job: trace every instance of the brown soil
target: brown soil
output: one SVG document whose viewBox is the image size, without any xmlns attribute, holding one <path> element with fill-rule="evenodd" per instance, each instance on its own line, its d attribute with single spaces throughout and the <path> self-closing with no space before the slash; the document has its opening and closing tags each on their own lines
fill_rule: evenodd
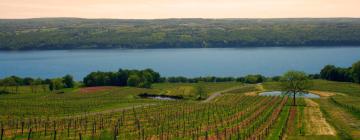
<svg viewBox="0 0 360 140">
<path fill-rule="evenodd" d="M 297 113 L 297 107 L 293 106 L 291 106 L 289 114 L 289 117 L 286 128 L 287 128 L 287 130 L 286 135 L 290 135 L 293 134 L 296 126 L 295 125 L 295 120 Z"/>
<path fill-rule="evenodd" d="M 258 94 L 257 93 L 259 92 L 246 92 L 248 93 L 244 93 L 244 95 L 249 96 L 257 96 Z"/>
<path fill-rule="evenodd" d="M 325 91 L 319 91 L 311 90 L 310 93 L 316 94 L 322 97 L 328 97 L 333 96 L 337 94 L 340 95 L 345 95 L 341 93 L 337 93 Z"/>
</svg>

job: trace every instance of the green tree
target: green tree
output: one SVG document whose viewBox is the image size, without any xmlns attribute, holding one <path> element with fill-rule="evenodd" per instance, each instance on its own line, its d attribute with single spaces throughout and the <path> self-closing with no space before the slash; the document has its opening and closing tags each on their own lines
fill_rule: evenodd
<svg viewBox="0 0 360 140">
<path fill-rule="evenodd" d="M 320 77 L 323 79 L 335 81 L 350 82 L 352 82 L 353 78 L 352 80 L 350 69 L 351 70 L 350 68 L 346 68 L 336 67 L 333 65 L 327 65 L 321 70 L 320 75 Z"/>
<path fill-rule="evenodd" d="M 51 79 L 50 86 L 49 84 L 49 89 L 52 91 L 62 89 L 64 87 L 63 80 L 62 78 L 58 78 L 54 79 Z"/>
<path fill-rule="evenodd" d="M 13 92 L 17 93 L 18 85 L 18 84 L 16 80 L 12 75 L 11 77 L 7 77 L 2 80 L 3 92 Z M 15 92 L 14 89 L 10 89 L 10 91 L 7 90 L 8 87 L 12 87 L 13 86 L 17 87 L 15 88 Z"/>
<path fill-rule="evenodd" d="M 151 83 L 147 81 L 143 81 L 139 83 L 137 87 L 144 88 L 151 88 Z"/>
<path fill-rule="evenodd" d="M 299 94 L 307 94 L 307 90 L 311 87 L 311 82 L 308 77 L 306 73 L 299 71 L 288 71 L 282 76 L 281 80 L 281 84 L 283 92 L 288 95 L 293 97 L 293 105 L 296 106 L 296 95 Z"/>
<path fill-rule="evenodd" d="M 72 76 L 71 75 L 67 75 L 63 77 L 63 81 L 65 89 L 66 88 L 73 88 L 74 87 L 74 83 L 75 83 Z"/>
<path fill-rule="evenodd" d="M 253 84 L 258 83 L 260 83 L 264 81 L 265 79 L 265 77 L 261 75 L 248 75 L 244 78 L 244 82 L 247 83 Z"/>
<path fill-rule="evenodd" d="M 23 79 L 23 84 L 26 85 L 30 85 L 34 80 L 34 79 L 30 77 L 27 77 Z"/>
<path fill-rule="evenodd" d="M 140 85 L 141 80 L 139 76 L 135 74 L 131 75 L 130 75 L 127 81 L 127 85 L 130 86 L 134 87 L 138 87 L 139 83 Z"/>
<path fill-rule="evenodd" d="M 196 92 L 197 98 L 198 100 L 202 100 L 206 98 L 203 85 L 204 84 L 198 83 L 196 87 Z"/>
<path fill-rule="evenodd" d="M 360 61 L 357 62 L 352 65 L 351 72 L 353 79 L 356 83 L 360 83 Z"/>
</svg>

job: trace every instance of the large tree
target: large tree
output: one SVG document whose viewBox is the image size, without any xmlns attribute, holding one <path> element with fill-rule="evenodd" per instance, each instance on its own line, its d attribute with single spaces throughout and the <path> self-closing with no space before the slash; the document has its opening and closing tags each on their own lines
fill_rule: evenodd
<svg viewBox="0 0 360 140">
<path fill-rule="evenodd" d="M 351 76 L 350 68 L 346 68 L 336 67 L 333 65 L 327 65 L 321 70 L 320 75 L 320 77 L 323 79 L 335 81 L 349 82 L 353 81 L 352 77 Z"/>
<path fill-rule="evenodd" d="M 2 91 L 4 92 L 10 92 L 8 93 L 14 92 L 13 89 L 11 91 L 11 89 L 8 91 L 7 88 L 10 87 L 16 86 L 16 90 L 15 92 L 17 92 L 18 86 L 17 87 L 18 84 L 16 79 L 12 76 L 11 77 L 7 77 L 2 80 L 2 84 L 3 88 Z"/>
<path fill-rule="evenodd" d="M 306 73 L 299 71 L 288 71 L 282 76 L 281 83 L 283 92 L 288 95 L 293 97 L 293 105 L 296 106 L 296 95 L 299 94 L 307 94 L 307 90 L 311 87 L 311 82 L 306 74 Z"/>
<path fill-rule="evenodd" d="M 74 83 L 75 83 L 72 76 L 71 75 L 67 75 L 63 77 L 63 81 L 65 89 L 66 88 L 73 88 L 74 87 Z"/>
<path fill-rule="evenodd" d="M 352 65 L 351 71 L 353 78 L 356 83 L 360 83 L 360 61 L 357 62 Z"/>
</svg>

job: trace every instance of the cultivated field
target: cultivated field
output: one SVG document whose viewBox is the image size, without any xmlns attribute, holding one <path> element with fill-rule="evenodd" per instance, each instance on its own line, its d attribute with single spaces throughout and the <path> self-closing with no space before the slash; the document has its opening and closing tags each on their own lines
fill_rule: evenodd
<svg viewBox="0 0 360 140">
<path fill-rule="evenodd" d="M 97 87 L 66 89 L 60 92 L 51 92 L 38 88 L 38 93 L 31 92 L 30 87 L 19 87 L 19 94 L 0 94 L 0 127 L 2 140 L 15 139 L 117 139 L 141 139 L 145 140 L 164 139 L 258 139 L 276 140 L 281 139 L 360 139 L 360 102 L 360 85 L 348 83 L 344 83 L 315 80 L 312 93 L 322 96 L 316 99 L 302 98 L 297 99 L 298 106 L 291 106 L 292 99 L 287 97 L 259 96 L 259 92 L 279 90 L 279 82 L 269 82 L 261 84 L 245 84 L 233 82 L 215 83 L 163 83 L 155 84 L 149 89 L 126 87 Z M 178 100 L 165 100 L 142 98 L 138 95 L 145 93 L 155 95 L 180 96 L 184 98 Z M 199 92 L 207 97 L 214 98 L 205 102 L 197 98 Z M 14 90 L 13 86 L 7 90 Z"/>
</svg>

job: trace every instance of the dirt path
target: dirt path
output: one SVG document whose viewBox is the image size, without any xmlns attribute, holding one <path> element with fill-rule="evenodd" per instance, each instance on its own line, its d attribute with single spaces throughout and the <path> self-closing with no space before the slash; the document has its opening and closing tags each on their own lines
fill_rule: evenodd
<svg viewBox="0 0 360 140">
<path fill-rule="evenodd" d="M 310 99 L 306 98 L 305 99 L 306 105 L 308 105 L 304 108 L 305 126 L 305 134 L 308 135 L 331 135 L 335 136 L 336 134 L 336 132 L 334 128 L 328 124 L 326 120 L 323 116 L 322 112 L 320 110 L 318 103 L 315 102 Z"/>
<path fill-rule="evenodd" d="M 224 93 L 234 90 L 244 87 L 242 86 L 235 86 L 237 87 L 232 87 L 224 90 L 215 92 L 210 95 L 206 100 L 202 101 L 204 103 L 210 102 L 210 101 L 219 96 L 221 96 L 222 93 Z"/>
</svg>

